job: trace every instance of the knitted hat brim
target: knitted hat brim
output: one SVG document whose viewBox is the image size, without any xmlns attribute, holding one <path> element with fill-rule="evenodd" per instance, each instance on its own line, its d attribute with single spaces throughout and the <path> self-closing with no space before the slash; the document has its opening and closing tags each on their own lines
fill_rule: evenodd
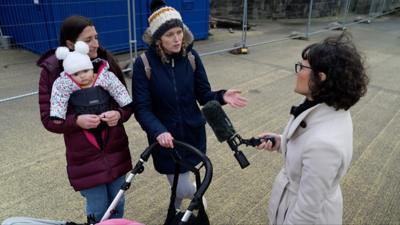
<svg viewBox="0 0 400 225">
<path fill-rule="evenodd" d="M 153 37 L 154 40 L 159 40 L 164 33 L 165 33 L 172 28 L 178 27 L 183 28 L 183 22 L 177 19 L 174 19 L 167 21 L 164 23 L 154 32 Z"/>
</svg>

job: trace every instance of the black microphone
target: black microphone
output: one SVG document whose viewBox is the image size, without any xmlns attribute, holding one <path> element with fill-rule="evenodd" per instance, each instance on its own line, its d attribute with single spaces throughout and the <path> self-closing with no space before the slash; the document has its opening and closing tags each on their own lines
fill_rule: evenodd
<svg viewBox="0 0 400 225">
<path fill-rule="evenodd" d="M 276 140 L 272 137 L 267 136 L 260 139 L 260 138 L 243 139 L 235 130 L 230 120 L 222 108 L 218 101 L 213 100 L 208 102 L 202 109 L 202 112 L 208 123 L 211 127 L 219 142 L 227 141 L 227 142 L 233 152 L 234 150 L 234 155 L 237 160 L 242 168 L 246 167 L 250 164 L 244 154 L 239 149 L 238 151 L 238 146 L 242 144 L 249 145 L 254 147 L 260 145 L 263 138 L 265 141 L 270 140 L 274 146 Z"/>
<path fill-rule="evenodd" d="M 206 103 L 202 110 L 201 110 L 207 122 L 211 127 L 219 142 L 223 142 L 228 140 L 233 136 L 237 133 L 236 132 L 230 120 L 227 116 L 223 109 L 218 101 L 213 100 Z"/>
<path fill-rule="evenodd" d="M 242 169 L 246 167 L 250 164 L 244 154 L 237 148 L 240 144 L 240 136 L 236 132 L 231 122 L 222 108 L 218 101 L 213 100 L 206 103 L 204 107 L 202 108 L 202 112 L 208 123 L 211 127 L 219 142 L 227 141 L 231 149 L 234 153 L 235 157 Z"/>
</svg>

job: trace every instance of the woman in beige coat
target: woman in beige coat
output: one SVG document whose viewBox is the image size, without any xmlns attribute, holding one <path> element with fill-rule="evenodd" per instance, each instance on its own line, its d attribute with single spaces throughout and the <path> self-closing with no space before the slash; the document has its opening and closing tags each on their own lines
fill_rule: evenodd
<svg viewBox="0 0 400 225">
<path fill-rule="evenodd" d="M 340 180 L 346 173 L 351 161 L 353 147 L 353 133 L 352 122 L 349 110 L 366 92 L 368 78 L 365 72 L 362 59 L 346 33 L 336 37 L 330 37 L 319 43 L 313 44 L 305 48 L 302 53 L 302 61 L 294 65 L 297 77 L 295 92 L 306 97 L 298 107 L 292 107 L 290 120 L 282 134 L 264 133 L 259 136 L 271 135 L 277 140 L 274 147 L 270 141 L 263 143 L 256 148 L 281 152 L 284 162 L 283 167 L 276 178 L 272 188 L 268 211 L 270 224 L 341 224 L 343 207 L 342 195 L 340 187 Z"/>
</svg>

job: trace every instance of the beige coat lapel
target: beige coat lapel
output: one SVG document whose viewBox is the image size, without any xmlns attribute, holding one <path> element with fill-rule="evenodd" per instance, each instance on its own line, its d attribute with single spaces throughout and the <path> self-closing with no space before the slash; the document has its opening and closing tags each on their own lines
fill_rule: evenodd
<svg viewBox="0 0 400 225">
<path fill-rule="evenodd" d="M 288 128 L 288 132 L 286 136 L 287 139 L 290 139 L 297 129 L 302 121 L 305 120 L 305 119 L 310 113 L 311 112 L 315 109 L 321 105 L 319 104 L 316 105 L 306 110 L 296 117 L 289 126 Z"/>
<path fill-rule="evenodd" d="M 298 115 L 295 119 L 293 115 L 291 115 L 290 119 L 287 125 L 282 134 L 281 139 L 281 149 L 280 149 L 284 158 L 286 157 L 286 145 L 289 140 L 295 132 L 299 126 L 302 121 L 315 109 L 321 105 L 322 104 L 318 104 L 306 110 L 299 115 Z"/>
<path fill-rule="evenodd" d="M 280 151 L 282 154 L 285 161 L 287 139 L 288 141 L 287 136 L 287 135 L 289 131 L 290 125 L 293 123 L 294 117 L 293 115 L 290 115 L 290 118 L 282 134 L 281 135 L 281 142 Z"/>
</svg>

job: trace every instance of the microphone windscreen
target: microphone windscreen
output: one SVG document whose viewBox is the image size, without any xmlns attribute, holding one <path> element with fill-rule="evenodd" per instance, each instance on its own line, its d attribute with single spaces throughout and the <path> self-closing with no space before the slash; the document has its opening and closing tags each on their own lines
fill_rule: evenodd
<svg viewBox="0 0 400 225">
<path fill-rule="evenodd" d="M 214 132 L 219 142 L 223 142 L 226 141 L 236 134 L 236 132 L 231 122 L 222 108 L 219 102 L 214 100 L 205 104 L 201 111 Z"/>
</svg>

